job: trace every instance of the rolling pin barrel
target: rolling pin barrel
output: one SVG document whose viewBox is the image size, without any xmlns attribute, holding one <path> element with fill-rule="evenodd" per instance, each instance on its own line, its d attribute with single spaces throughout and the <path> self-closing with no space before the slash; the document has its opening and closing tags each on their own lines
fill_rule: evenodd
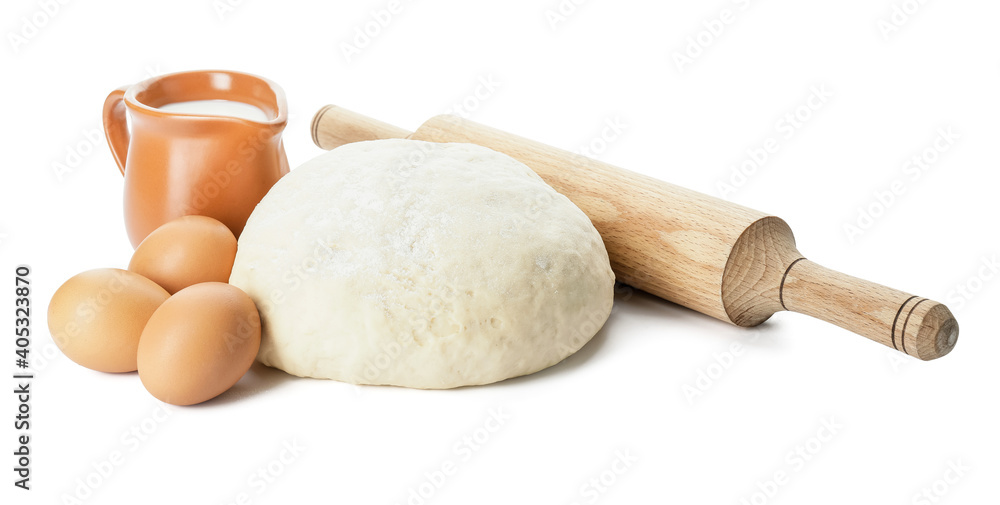
<svg viewBox="0 0 1000 505">
<path fill-rule="evenodd" d="M 584 211 L 602 236 L 618 280 L 665 299 L 742 327 L 761 323 L 777 311 L 788 310 L 817 317 L 926 361 L 947 354 L 956 343 L 958 324 L 944 305 L 830 270 L 804 259 L 796 248 L 792 232 L 783 220 L 745 207 L 450 115 L 433 116 L 413 133 L 330 104 L 315 114 L 312 127 L 314 143 L 327 150 L 352 142 L 393 138 L 404 138 L 435 142 L 463 142 L 481 145 L 509 155 L 530 167 L 546 182 Z"/>
</svg>

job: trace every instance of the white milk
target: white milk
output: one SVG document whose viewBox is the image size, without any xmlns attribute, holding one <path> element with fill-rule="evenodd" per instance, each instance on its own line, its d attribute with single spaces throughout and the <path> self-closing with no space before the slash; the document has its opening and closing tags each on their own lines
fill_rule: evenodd
<svg viewBox="0 0 1000 505">
<path fill-rule="evenodd" d="M 236 101 L 226 100 L 195 100 L 197 101 L 176 102 L 163 105 L 158 109 L 169 112 L 216 116 L 235 117 L 255 121 L 264 122 L 270 119 L 262 110 L 252 105 Z"/>
</svg>

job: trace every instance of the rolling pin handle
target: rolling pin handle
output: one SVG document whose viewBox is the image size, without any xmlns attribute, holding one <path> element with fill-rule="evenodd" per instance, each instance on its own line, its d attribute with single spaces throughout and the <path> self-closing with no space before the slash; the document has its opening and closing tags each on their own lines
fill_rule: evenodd
<svg viewBox="0 0 1000 505">
<path fill-rule="evenodd" d="M 831 270 L 801 257 L 789 265 L 779 287 L 779 297 L 782 307 L 788 310 L 805 314 L 827 321 L 922 360 L 930 360 L 946 355 L 956 344 L 959 329 L 956 319 L 946 306 L 940 303 Z"/>
<path fill-rule="evenodd" d="M 313 118 L 311 125 L 311 130 L 313 141 L 318 147 L 329 150 L 352 142 L 395 138 L 400 139 L 407 138 L 413 133 L 400 128 L 334 105 L 327 105 L 320 109 Z"/>
</svg>

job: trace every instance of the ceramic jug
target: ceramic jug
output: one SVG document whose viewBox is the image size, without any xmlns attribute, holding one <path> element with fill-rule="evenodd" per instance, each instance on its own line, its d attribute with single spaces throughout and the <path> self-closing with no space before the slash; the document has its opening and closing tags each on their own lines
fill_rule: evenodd
<svg viewBox="0 0 1000 505">
<path fill-rule="evenodd" d="M 221 221 L 238 237 L 253 209 L 277 180 L 289 171 L 280 133 L 287 123 L 287 107 L 283 90 L 270 80 L 243 73 L 213 70 L 175 73 L 156 77 L 112 91 L 105 101 L 103 113 L 104 130 L 114 158 L 124 177 L 124 210 L 126 230 L 134 248 L 152 231 L 168 221 L 184 215 L 205 215 Z M 171 104 L 219 100 L 239 102 L 258 108 L 261 113 L 258 119 L 193 112 L 180 112 L 160 109 Z M 131 121 L 131 129 L 126 123 L 126 110 Z"/>
</svg>

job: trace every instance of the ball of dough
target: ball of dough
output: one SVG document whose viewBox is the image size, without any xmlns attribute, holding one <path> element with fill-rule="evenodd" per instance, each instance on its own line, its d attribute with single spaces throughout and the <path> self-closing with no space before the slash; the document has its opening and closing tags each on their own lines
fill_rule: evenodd
<svg viewBox="0 0 1000 505">
<path fill-rule="evenodd" d="M 261 311 L 262 339 L 258 361 L 295 375 L 333 379 L 358 384 L 378 384 L 430 389 L 486 384 L 551 367 L 582 347 L 602 326 L 612 310 L 614 276 L 603 241 L 587 216 L 522 163 L 490 149 L 470 144 L 442 144 L 408 140 L 379 140 L 345 145 L 307 162 L 278 181 L 252 213 L 242 234 L 230 282 L 248 293 Z"/>
</svg>

